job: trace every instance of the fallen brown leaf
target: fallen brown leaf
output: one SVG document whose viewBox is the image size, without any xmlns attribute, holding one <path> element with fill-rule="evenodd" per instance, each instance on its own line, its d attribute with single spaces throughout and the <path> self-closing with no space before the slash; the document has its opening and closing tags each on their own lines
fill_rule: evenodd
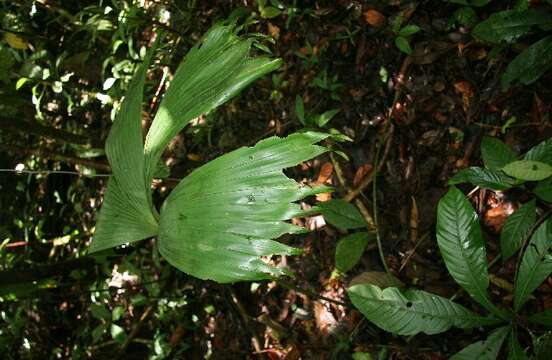
<svg viewBox="0 0 552 360">
<path fill-rule="evenodd" d="M 376 10 L 370 9 L 363 13 L 366 22 L 371 26 L 376 28 L 380 28 L 384 26 L 387 22 L 387 20 L 385 16 Z"/>
</svg>

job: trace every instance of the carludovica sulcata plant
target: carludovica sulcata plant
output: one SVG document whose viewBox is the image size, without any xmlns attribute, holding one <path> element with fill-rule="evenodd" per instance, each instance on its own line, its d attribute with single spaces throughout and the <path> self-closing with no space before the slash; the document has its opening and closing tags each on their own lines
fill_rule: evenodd
<svg viewBox="0 0 552 360">
<path fill-rule="evenodd" d="M 477 214 L 468 199 L 455 185 L 466 181 L 481 187 L 500 191 L 518 187 L 535 195 L 546 209 L 552 201 L 552 139 L 545 140 L 530 150 L 521 159 L 499 139 L 485 137 L 481 146 L 484 168 L 473 167 L 462 170 L 449 181 L 451 187 L 439 203 L 437 213 L 437 242 L 446 267 L 452 277 L 470 297 L 480 304 L 487 314 L 481 315 L 448 299 L 420 290 L 404 290 L 397 287 L 382 288 L 368 283 L 354 285 L 347 289 L 352 302 L 368 319 L 384 330 L 400 335 L 431 334 L 441 333 L 453 327 L 465 329 L 486 326 L 498 326 L 486 339 L 473 343 L 454 355 L 451 359 L 495 359 L 499 356 L 502 345 L 507 338 L 507 359 L 529 359 L 517 338 L 519 331 L 528 331 L 534 340 L 535 356 L 550 354 L 550 349 L 543 349 L 542 343 L 536 335 L 535 328 L 542 326 L 552 330 L 552 309 L 532 314 L 523 313 L 523 306 L 528 300 L 531 294 L 552 272 L 552 219 L 548 210 L 538 221 L 536 217 L 536 199 L 530 200 L 508 217 L 501 234 L 501 255 L 504 261 L 520 250 L 522 254 L 514 284 L 512 309 L 499 308 L 491 299 L 488 292 L 490 280 L 485 245 Z"/>
<path fill-rule="evenodd" d="M 299 250 L 273 240 L 285 233 L 303 232 L 302 228 L 294 226 L 285 221 L 304 213 L 296 201 L 318 192 L 329 191 L 326 187 L 313 188 L 302 186 L 285 176 L 282 170 L 324 153 L 327 149 L 315 144 L 330 136 L 320 132 L 306 132 L 293 134 L 285 138 L 272 137 L 259 142 L 253 147 L 240 148 L 203 165 L 181 181 L 165 200 L 159 212 L 153 205 L 151 190 L 152 181 L 163 152 L 169 141 L 193 119 L 214 109 L 234 96 L 258 78 L 278 68 L 282 60 L 249 55 L 254 38 L 238 36 L 235 25 L 219 23 L 211 28 L 200 43 L 190 50 L 178 68 L 153 120 L 144 142 L 141 126 L 141 111 L 143 88 L 147 69 L 152 56 L 152 50 L 135 75 L 109 134 L 106 145 L 106 151 L 113 173 L 108 185 L 91 245 L 92 252 L 153 237 L 157 237 L 157 247 L 162 256 L 173 266 L 193 276 L 223 283 L 271 278 L 288 273 L 285 269 L 276 268 L 263 261 L 260 257 L 276 254 L 297 254 Z"/>
</svg>

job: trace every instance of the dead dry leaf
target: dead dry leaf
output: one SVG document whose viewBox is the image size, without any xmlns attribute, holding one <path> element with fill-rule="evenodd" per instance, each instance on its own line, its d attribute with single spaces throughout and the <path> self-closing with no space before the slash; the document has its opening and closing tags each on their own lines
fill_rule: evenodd
<svg viewBox="0 0 552 360">
<path fill-rule="evenodd" d="M 387 20 L 385 16 L 376 10 L 372 9 L 370 9 L 363 13 L 366 22 L 371 26 L 376 28 L 380 28 L 384 26 L 387 22 Z"/>
</svg>

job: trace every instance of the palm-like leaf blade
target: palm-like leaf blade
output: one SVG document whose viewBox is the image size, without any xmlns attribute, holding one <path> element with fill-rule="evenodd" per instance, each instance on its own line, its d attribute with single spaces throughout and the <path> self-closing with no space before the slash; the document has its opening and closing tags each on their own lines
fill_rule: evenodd
<svg viewBox="0 0 552 360">
<path fill-rule="evenodd" d="M 109 181 L 91 246 L 91 251 L 96 251 L 157 235 L 157 223 L 155 211 L 150 204 L 150 196 L 149 183 L 145 183 L 144 168 L 143 139 L 141 125 L 141 111 L 144 83 L 147 70 L 153 51 L 150 51 L 147 58 L 139 68 L 132 81 L 106 141 L 106 153 L 112 169 L 113 176 Z"/>
<path fill-rule="evenodd" d="M 241 148 L 218 158 L 199 168 L 179 183 L 166 200 L 160 213 L 159 251 L 172 265 L 189 274 L 202 279 L 211 279 L 223 283 L 247 280 L 263 279 L 285 274 L 284 270 L 275 268 L 262 261 L 261 257 L 276 254 L 296 254 L 297 250 L 272 240 L 286 233 L 296 233 L 304 230 L 284 221 L 302 214 L 299 204 L 293 203 L 304 197 L 326 189 L 322 188 L 312 189 L 298 184 L 284 175 L 282 170 L 323 153 L 327 149 L 314 144 L 329 136 L 321 133 L 308 132 L 290 135 L 286 138 L 273 137 L 262 141 L 253 147 Z"/>
<path fill-rule="evenodd" d="M 202 42 L 191 49 L 177 70 L 174 78 L 162 101 L 146 137 L 145 148 L 147 181 L 151 181 L 155 167 L 169 141 L 193 119 L 216 108 L 234 96 L 251 83 L 260 77 L 278 68 L 281 63 L 281 59 L 273 59 L 266 57 L 258 57 L 254 58 L 249 55 L 252 40 L 239 37 L 235 32 L 234 26 L 230 25 L 216 24 L 206 33 Z"/>
</svg>

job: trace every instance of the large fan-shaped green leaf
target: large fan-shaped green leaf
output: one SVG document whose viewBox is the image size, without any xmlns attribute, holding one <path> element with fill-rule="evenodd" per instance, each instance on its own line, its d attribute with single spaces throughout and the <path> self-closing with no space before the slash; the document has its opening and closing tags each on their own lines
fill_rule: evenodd
<svg viewBox="0 0 552 360">
<path fill-rule="evenodd" d="M 536 220 L 536 201 L 532 200 L 522 206 L 511 215 L 507 219 L 501 231 L 501 250 L 503 261 L 505 261 L 522 247 L 524 241 L 526 236 Z"/>
<path fill-rule="evenodd" d="M 533 234 L 524 254 L 515 283 L 514 298 L 514 308 L 517 312 L 525 302 L 532 291 L 549 276 L 552 271 L 552 256 L 551 252 L 552 240 L 552 219 L 549 218 L 541 224 Z"/>
<path fill-rule="evenodd" d="M 290 167 L 325 152 L 325 148 L 314 144 L 326 138 L 326 134 L 310 132 L 290 135 L 286 138 L 273 137 L 262 141 L 253 147 L 241 148 L 218 158 L 201 167 L 181 181 L 166 200 L 160 212 L 159 251 L 172 265 L 185 272 L 202 279 L 210 279 L 220 282 L 230 282 L 268 278 L 286 273 L 281 269 L 275 268 L 262 261 L 261 256 L 276 254 L 295 254 L 297 250 L 272 240 L 286 233 L 295 233 L 303 230 L 284 221 L 302 213 L 299 205 L 292 202 L 328 188 L 312 189 L 298 184 L 284 175 L 282 169 Z"/>
<path fill-rule="evenodd" d="M 141 108 L 144 83 L 147 70 L 153 51 L 150 51 L 148 57 L 139 68 L 132 81 L 109 134 L 106 144 L 106 153 L 112 169 L 113 176 L 109 181 L 91 246 L 91 251 L 96 251 L 157 235 L 157 222 L 155 212 L 150 204 L 150 196 L 149 184 L 145 181 L 144 168 L 143 139 L 141 125 Z"/>
<path fill-rule="evenodd" d="M 472 360 L 476 359 L 481 360 L 495 360 L 497 357 L 502 345 L 511 328 L 510 326 L 503 326 L 493 331 L 486 340 L 476 342 L 468 346 L 456 354 L 452 356 L 450 360 Z"/>
<path fill-rule="evenodd" d="M 413 335 L 423 332 L 427 334 L 435 334 L 443 332 L 453 326 L 461 328 L 466 328 L 495 323 L 496 319 L 482 317 L 476 314 L 462 306 L 442 297 L 419 290 L 408 290 L 402 291 L 397 288 L 392 287 L 381 290 L 378 286 L 367 284 L 360 284 L 349 287 L 348 292 L 352 302 L 363 314 L 369 320 L 386 331 L 401 335 Z"/>
<path fill-rule="evenodd" d="M 489 283 L 485 250 L 483 239 L 477 215 L 468 200 L 460 190 L 453 186 L 439 202 L 437 216 L 437 241 L 447 269 L 456 282 L 461 286 L 477 301 L 488 310 L 498 315 L 498 309 L 493 305 L 488 296 L 487 291 Z"/>
<path fill-rule="evenodd" d="M 230 99 L 255 80 L 279 67 L 281 63 L 281 59 L 273 59 L 266 57 L 258 57 L 254 58 L 249 55 L 252 40 L 240 38 L 236 35 L 234 26 L 230 25 L 217 24 L 206 33 L 202 42 L 190 50 L 179 67 L 167 91 L 146 137 L 145 148 L 147 181 L 151 181 L 155 167 L 169 141 L 193 119 L 215 108 Z"/>
</svg>

